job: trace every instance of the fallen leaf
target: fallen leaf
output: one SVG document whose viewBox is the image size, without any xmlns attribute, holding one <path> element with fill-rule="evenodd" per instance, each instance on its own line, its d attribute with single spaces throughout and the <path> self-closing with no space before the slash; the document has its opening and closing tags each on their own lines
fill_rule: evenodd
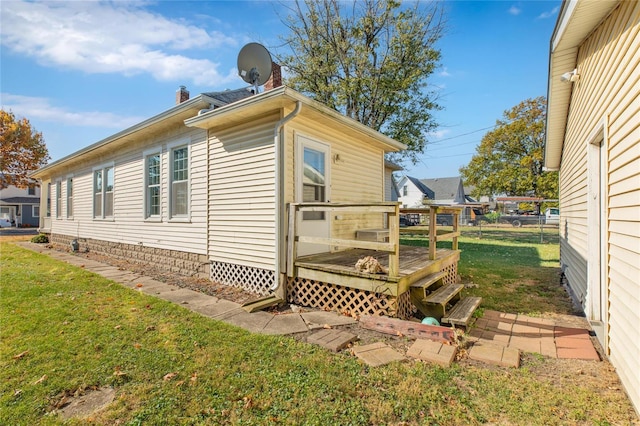
<svg viewBox="0 0 640 426">
<path fill-rule="evenodd" d="M 332 329 L 332 326 L 328 324 L 324 324 L 323 327 L 325 329 Z"/>
<path fill-rule="evenodd" d="M 181 381 L 176 382 L 175 386 L 177 387 L 181 386 L 186 382 L 183 380 L 179 380 Z"/>
<path fill-rule="evenodd" d="M 15 396 L 19 396 L 22 392 L 22 390 L 20 389 L 16 389 L 18 390 L 15 390 L 13 395 Z"/>
<path fill-rule="evenodd" d="M 133 344 L 134 348 L 139 349 L 140 349 L 142 345 L 141 344 L 136 342 L 136 343 Z"/>
<path fill-rule="evenodd" d="M 117 325 L 113 328 L 117 330 L 121 328 L 121 325 Z"/>
<path fill-rule="evenodd" d="M 34 384 L 38 384 L 41 383 L 47 379 L 47 375 L 46 374 L 44 375 L 39 379 L 35 382 L 34 383 Z"/>
<path fill-rule="evenodd" d="M 139 283 L 137 283 L 136 286 L 138 288 L 143 287 L 143 284 Z"/>
<path fill-rule="evenodd" d="M 116 366 L 113 375 L 118 377 L 122 376 L 126 376 L 128 374 L 124 372 L 123 372 L 119 366 Z"/>
<path fill-rule="evenodd" d="M 20 359 L 27 355 L 30 352 L 27 350 L 19 354 L 13 356 L 13 359 Z"/>
<path fill-rule="evenodd" d="M 400 337 L 404 337 L 404 336 L 400 331 L 396 331 L 396 336 Z"/>
<path fill-rule="evenodd" d="M 155 326 L 151 325 L 152 326 L 147 326 L 145 330 L 145 331 L 149 332 L 147 331 L 153 331 L 157 328 Z"/>
<path fill-rule="evenodd" d="M 177 376 L 177 373 L 173 372 L 171 373 L 169 373 L 164 376 L 163 375 L 163 380 L 167 381 L 172 379 Z"/>
<path fill-rule="evenodd" d="M 197 381 L 197 373 L 193 373 L 190 378 L 190 380 L 193 384 L 194 383 Z"/>
</svg>

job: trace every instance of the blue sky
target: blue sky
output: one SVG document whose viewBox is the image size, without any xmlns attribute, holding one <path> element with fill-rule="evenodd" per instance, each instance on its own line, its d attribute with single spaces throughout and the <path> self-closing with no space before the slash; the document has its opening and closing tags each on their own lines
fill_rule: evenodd
<svg viewBox="0 0 640 426">
<path fill-rule="evenodd" d="M 33 127 L 42 132 L 52 159 L 56 160 L 169 108 L 174 104 L 176 88 L 184 84 L 193 96 L 202 92 L 242 87 L 244 83 L 236 74 L 237 53 L 244 44 L 256 41 L 275 51 L 286 30 L 279 18 L 286 16 L 286 2 L 197 1 L 193 2 L 154 1 L 88 1 L 28 2 L 5 0 L 0 3 L 0 99 L 2 108 L 29 119 Z M 438 88 L 442 110 L 435 113 L 440 126 L 429 138 L 433 141 L 416 165 L 407 164 L 405 174 L 419 178 L 457 176 L 459 167 L 468 163 L 482 137 L 506 111 L 525 99 L 546 95 L 549 43 L 561 1 L 441 1 L 446 11 L 447 31 L 438 46 L 442 52 L 441 66 L 429 82 Z"/>
</svg>

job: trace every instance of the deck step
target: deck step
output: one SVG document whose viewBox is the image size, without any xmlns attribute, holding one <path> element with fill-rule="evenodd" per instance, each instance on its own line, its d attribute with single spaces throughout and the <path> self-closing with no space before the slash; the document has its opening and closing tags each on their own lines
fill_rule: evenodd
<svg viewBox="0 0 640 426">
<path fill-rule="evenodd" d="M 247 302 L 241 305 L 242 308 L 249 313 L 252 313 L 256 311 L 265 309 L 272 306 L 277 305 L 283 302 L 282 299 L 274 295 L 268 295 L 253 301 Z"/>
<path fill-rule="evenodd" d="M 417 281 L 409 286 L 412 288 L 421 288 L 426 289 L 446 276 L 449 273 L 445 271 L 442 271 L 429 275 Z"/>
<path fill-rule="evenodd" d="M 455 325 L 467 326 L 476 308 L 480 305 L 482 298 L 480 297 L 465 297 L 456 303 L 452 310 L 442 317 L 441 322 L 447 323 Z"/>
<path fill-rule="evenodd" d="M 441 287 L 426 297 L 424 300 L 425 303 L 429 304 L 445 306 L 448 302 L 458 296 L 461 291 L 465 286 L 462 284 L 453 284 Z"/>
</svg>

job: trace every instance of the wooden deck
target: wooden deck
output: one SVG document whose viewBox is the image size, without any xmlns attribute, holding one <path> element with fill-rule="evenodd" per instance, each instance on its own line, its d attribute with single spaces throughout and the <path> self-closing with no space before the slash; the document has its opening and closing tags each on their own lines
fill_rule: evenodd
<svg viewBox="0 0 640 426">
<path fill-rule="evenodd" d="M 384 252 L 362 249 L 353 249 L 330 253 L 325 253 L 300 257 L 295 261 L 295 273 L 297 277 L 330 283 L 338 284 L 343 286 L 395 296 L 405 293 L 413 283 L 428 275 L 438 272 L 451 265 L 457 263 L 460 253 L 456 250 L 436 249 L 436 259 L 429 260 L 429 249 L 425 247 L 400 246 L 399 255 L 399 269 L 397 275 L 381 274 L 373 274 L 357 271 L 354 266 L 358 260 L 366 256 L 371 256 L 377 259 L 382 266 L 388 268 L 388 255 Z"/>
</svg>

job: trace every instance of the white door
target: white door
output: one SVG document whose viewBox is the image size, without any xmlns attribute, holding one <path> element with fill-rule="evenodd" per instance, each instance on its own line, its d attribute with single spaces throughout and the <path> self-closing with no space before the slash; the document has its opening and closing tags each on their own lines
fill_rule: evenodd
<svg viewBox="0 0 640 426">
<path fill-rule="evenodd" d="M 588 166 L 587 225 L 587 249 L 588 253 L 587 260 L 587 301 L 586 312 L 594 330 L 605 348 L 607 343 L 607 306 L 608 296 L 606 266 L 606 231 L 605 206 L 606 188 L 604 184 L 606 175 L 606 167 L 603 149 L 604 141 L 603 135 L 598 135 L 588 146 Z"/>
<path fill-rule="evenodd" d="M 330 184 L 330 171 L 329 166 L 330 146 L 298 135 L 296 146 L 297 151 L 296 160 L 296 202 L 329 202 Z M 297 227 L 299 236 L 330 238 L 329 212 L 302 212 L 298 217 Z M 329 252 L 329 246 L 321 244 L 301 243 L 298 246 L 298 255 L 306 255 L 325 252 Z"/>
</svg>

